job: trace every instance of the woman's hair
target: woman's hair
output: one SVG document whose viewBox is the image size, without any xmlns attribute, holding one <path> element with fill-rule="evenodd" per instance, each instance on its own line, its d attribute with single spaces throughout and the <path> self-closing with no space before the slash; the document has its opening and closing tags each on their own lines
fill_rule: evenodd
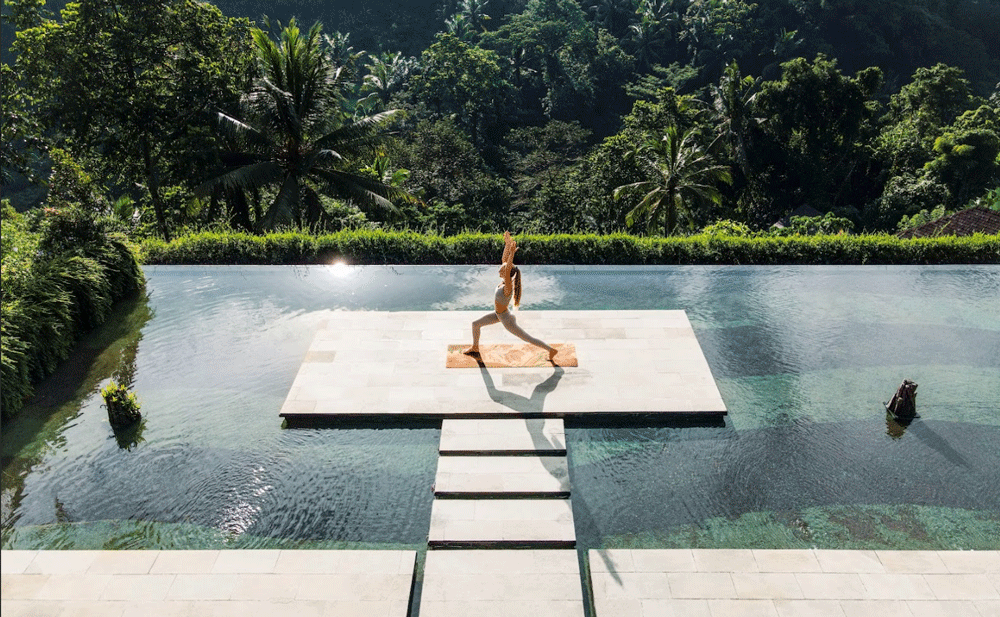
<svg viewBox="0 0 1000 617">
<path fill-rule="evenodd" d="M 513 292 L 514 306 L 518 308 L 521 295 L 521 283 L 520 270 L 515 266 L 511 266 L 510 274 L 513 280 Z"/>
</svg>

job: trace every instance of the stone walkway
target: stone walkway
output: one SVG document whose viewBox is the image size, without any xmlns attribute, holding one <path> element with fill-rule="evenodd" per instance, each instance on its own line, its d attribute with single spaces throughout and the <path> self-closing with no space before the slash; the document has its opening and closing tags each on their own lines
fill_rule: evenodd
<svg viewBox="0 0 1000 617">
<path fill-rule="evenodd" d="M 856 617 L 1000 617 L 1000 551 L 687 550 L 613 550 L 588 550 L 595 617 Z M 226 616 L 239 617 L 407 617 L 415 556 L 414 551 L 4 551 L 0 555 L 3 617 L 66 617 L 78 615 L 120 617 Z M 419 617 L 584 617 L 584 596 L 576 550 L 431 550 L 427 552 Z"/>
<path fill-rule="evenodd" d="M 583 617 L 584 599 L 576 542 L 563 420 L 559 419 L 479 419 L 475 420 L 443 420 L 439 458 L 420 605 L 421 617 L 495 616 L 500 617 Z M 474 550 L 434 550 L 459 547 Z"/>
<path fill-rule="evenodd" d="M 589 550 L 589 559 L 596 617 L 753 617 L 850 617 L 868 615 L 876 617 L 1000 617 L 1000 551 L 707 550 L 622 550 Z"/>
<path fill-rule="evenodd" d="M 2 570 L 2 617 L 65 617 L 74 616 L 131 617 L 216 616 L 253 617 L 408 617 L 416 551 L 206 550 L 182 551 L 150 551 L 3 551 L 0 566 Z"/>
</svg>

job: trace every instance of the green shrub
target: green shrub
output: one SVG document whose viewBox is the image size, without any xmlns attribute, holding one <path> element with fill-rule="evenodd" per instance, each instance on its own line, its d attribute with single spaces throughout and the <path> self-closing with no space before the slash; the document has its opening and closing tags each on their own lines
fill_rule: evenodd
<svg viewBox="0 0 1000 617">
<path fill-rule="evenodd" d="M 3 416 L 8 417 L 18 411 L 31 392 L 32 385 L 50 374 L 69 354 L 79 335 L 104 321 L 116 300 L 137 291 L 144 281 L 135 250 L 123 237 L 110 229 L 109 224 L 78 208 L 53 209 L 45 208 L 24 216 L 4 211 L 2 261 L 2 349 L 0 355 L 2 366 L 0 401 Z"/>
<path fill-rule="evenodd" d="M 907 240 L 888 235 L 856 235 L 762 236 L 746 237 L 706 233 L 688 237 L 639 237 L 622 234 L 604 235 L 518 235 L 518 263 L 530 264 L 627 265 L 656 264 L 901 264 L 1000 263 L 1000 236 L 945 237 Z M 448 237 L 378 230 L 353 230 L 318 236 L 294 232 L 257 236 L 242 234 L 201 233 L 177 238 L 169 243 L 154 239 L 143 243 L 140 255 L 147 264 L 319 264 L 342 260 L 355 264 L 487 264 L 496 262 L 502 250 L 501 234 L 466 233 Z"/>
</svg>

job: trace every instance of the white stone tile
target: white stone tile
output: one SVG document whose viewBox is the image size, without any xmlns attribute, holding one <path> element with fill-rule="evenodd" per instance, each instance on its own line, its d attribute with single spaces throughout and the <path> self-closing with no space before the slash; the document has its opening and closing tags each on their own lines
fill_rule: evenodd
<svg viewBox="0 0 1000 617">
<path fill-rule="evenodd" d="M 159 551 L 149 573 L 157 574 L 172 573 L 197 574 L 210 573 L 221 551 L 213 550 L 173 550 L 171 551 Z"/>
<path fill-rule="evenodd" d="M 49 576 L 47 581 L 36 593 L 36 598 L 42 600 L 75 600 L 94 601 L 99 600 L 112 575 L 68 573 L 70 574 L 53 574 Z"/>
<path fill-rule="evenodd" d="M 789 600 L 775 599 L 774 605 L 779 617 L 846 617 L 842 608 L 839 600 Z"/>
<path fill-rule="evenodd" d="M 610 598 L 595 595 L 594 602 L 595 617 L 643 617 L 643 603 L 639 599 L 633 598 Z"/>
<path fill-rule="evenodd" d="M 709 599 L 708 602 L 712 617 L 779 617 L 772 600 L 753 600 L 741 599 L 735 600 Z"/>
<path fill-rule="evenodd" d="M 0 552 L 0 574 L 23 574 L 38 552 L 34 550 L 4 550 Z"/>
<path fill-rule="evenodd" d="M 949 571 L 944 561 L 941 557 L 941 552 L 935 551 L 907 551 L 903 550 L 893 551 L 886 551 L 881 550 L 875 552 L 887 573 L 948 573 Z"/>
<path fill-rule="evenodd" d="M 88 570 L 89 574 L 145 574 L 149 573 L 158 556 L 159 551 L 126 550 L 124 551 L 102 551 L 95 559 Z"/>
<path fill-rule="evenodd" d="M 2 610 L 3 617 L 59 617 L 64 608 L 64 602 L 56 601 L 46 601 L 9 599 L 4 598 L 0 603 Z"/>
<path fill-rule="evenodd" d="M 943 600 L 1000 600 L 1000 594 L 986 575 L 982 574 L 928 574 L 922 576 L 932 590 L 936 599 Z"/>
<path fill-rule="evenodd" d="M 499 616 L 518 615 L 538 617 L 545 615 L 572 615 L 578 617 L 583 614 L 582 592 L 576 551 L 561 551 L 532 550 L 432 551 L 427 553 L 421 599 L 420 613 L 422 617 L 438 615 L 495 615 Z"/>
<path fill-rule="evenodd" d="M 796 573 L 795 575 L 803 594 L 803 599 L 828 599 L 832 600 L 847 599 L 868 599 L 867 591 L 858 574 L 854 573 Z"/>
<path fill-rule="evenodd" d="M 252 574 L 247 573 L 237 575 L 237 580 L 231 595 L 232 601 L 289 601 L 296 598 L 302 579 L 302 575 L 282 574 Z"/>
<path fill-rule="evenodd" d="M 24 570 L 25 574 L 59 574 L 84 573 L 88 571 L 101 552 L 92 550 L 46 550 L 38 552 Z"/>
<path fill-rule="evenodd" d="M 814 553 L 824 572 L 835 573 L 885 573 L 885 568 L 874 551 L 838 550 L 819 550 Z"/>
<path fill-rule="evenodd" d="M 708 600 L 666 599 L 646 599 L 641 602 L 643 617 L 711 617 L 712 613 Z"/>
<path fill-rule="evenodd" d="M 236 574 L 176 574 L 173 583 L 167 593 L 167 600 L 229 600 L 238 578 Z"/>
<path fill-rule="evenodd" d="M 761 572 L 822 572 L 822 569 L 813 551 L 799 550 L 783 550 L 753 549 L 753 553 L 757 566 L 757 570 Z"/>
<path fill-rule="evenodd" d="M 1000 617 L 1000 600 L 978 600 L 972 602 L 981 617 Z M 948 617 L 955 617 L 954 614 Z"/>
<path fill-rule="evenodd" d="M 851 617 L 913 617 L 906 602 L 894 600 L 841 600 L 841 606 L 845 614 Z"/>
<path fill-rule="evenodd" d="M 950 573 L 1000 573 L 1000 551 L 940 551 L 938 554 L 945 563 Z"/>
<path fill-rule="evenodd" d="M 803 594 L 794 573 L 769 573 L 747 572 L 732 572 L 731 574 L 737 597 L 743 599 L 803 599 Z"/>
<path fill-rule="evenodd" d="M 736 593 L 730 573 L 716 573 L 694 572 L 692 573 L 671 573 L 667 575 L 672 597 L 680 599 L 736 599 Z"/>
<path fill-rule="evenodd" d="M 867 591 L 868 597 L 875 599 L 893 599 L 904 600 L 908 599 L 923 600 L 933 600 L 937 598 L 922 575 L 918 574 L 889 574 L 867 573 L 861 575 L 861 579 Z"/>
<path fill-rule="evenodd" d="M 46 584 L 51 575 L 47 574 L 2 574 L 0 577 L 0 597 L 6 600 L 28 600 L 38 598 L 38 593 Z"/>
<path fill-rule="evenodd" d="M 924 600 L 907 600 L 906 604 L 913 617 L 954 617 L 967 616 L 978 617 L 979 612 L 972 601 L 946 601 Z"/>
<path fill-rule="evenodd" d="M 119 617 L 123 614 L 129 603 L 122 601 L 113 602 L 103 601 L 96 602 L 92 601 L 67 601 L 62 604 L 62 610 L 59 614 L 59 617 Z"/>
<path fill-rule="evenodd" d="M 161 601 L 165 599 L 168 591 L 172 585 L 176 575 L 170 574 L 121 574 L 113 575 L 103 590 L 100 599 L 110 601 Z"/>
<path fill-rule="evenodd" d="M 264 573 L 273 573 L 280 551 L 276 550 L 225 550 L 220 552 L 213 566 L 212 573 L 219 574 Z"/>
<path fill-rule="evenodd" d="M 692 551 L 697 570 L 701 572 L 753 572 L 757 571 L 757 565 L 752 551 L 748 549 L 700 549 Z"/>
<path fill-rule="evenodd" d="M 231 602 L 215 602 L 211 603 L 187 601 L 161 601 L 159 602 L 143 602 L 127 603 L 122 617 L 191 617 L 195 615 L 199 617 L 231 617 L 221 612 L 221 610 L 227 608 L 231 610 L 237 607 Z"/>
</svg>

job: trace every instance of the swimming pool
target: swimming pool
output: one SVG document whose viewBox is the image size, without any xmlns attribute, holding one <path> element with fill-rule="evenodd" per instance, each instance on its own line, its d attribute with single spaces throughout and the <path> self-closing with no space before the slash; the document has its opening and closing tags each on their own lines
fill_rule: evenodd
<svg viewBox="0 0 1000 617">
<path fill-rule="evenodd" d="M 731 415 L 720 425 L 598 426 L 568 423 L 567 435 L 579 546 L 625 546 L 888 548 L 1000 548 L 1000 395 L 1000 269 L 995 266 L 897 267 L 524 267 L 523 309 L 686 309 Z M 436 425 L 340 429 L 283 429 L 277 414 L 318 324 L 334 310 L 487 310 L 497 275 L 493 267 L 322 266 L 304 267 L 200 267 L 147 267 L 147 297 L 120 308 L 113 321 L 90 337 L 3 434 L 2 534 L 4 548 L 219 548 L 420 547 L 426 542 L 439 435 Z M 97 391 L 113 375 L 132 382 L 146 416 L 137 434 L 116 441 Z M 882 406 L 904 377 L 917 381 L 920 419 L 908 427 L 887 423 Z"/>
</svg>

